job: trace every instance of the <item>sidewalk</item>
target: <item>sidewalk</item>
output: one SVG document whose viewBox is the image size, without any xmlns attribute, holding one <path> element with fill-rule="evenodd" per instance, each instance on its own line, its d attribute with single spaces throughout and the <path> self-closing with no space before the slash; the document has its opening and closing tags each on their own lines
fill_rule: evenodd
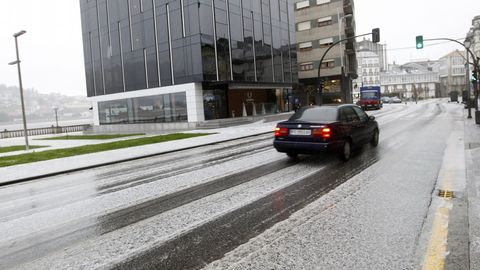
<svg viewBox="0 0 480 270">
<path fill-rule="evenodd" d="M 107 151 L 64 158 L 24 164 L 0 168 L 0 186 L 10 183 L 14 183 L 52 175 L 111 164 L 169 152 L 182 150 L 190 148 L 222 142 L 265 133 L 272 133 L 277 121 L 269 122 L 265 123 L 261 121 L 255 123 L 237 126 L 213 129 L 190 130 L 183 133 L 213 133 L 211 135 L 179 140 L 128 148 Z M 29 150 L 29 152 L 73 147 L 82 145 L 104 143 L 114 141 L 143 137 L 143 136 L 128 137 L 109 140 L 82 140 L 68 141 L 46 140 L 34 140 L 39 138 L 52 137 L 52 135 L 44 135 L 40 136 L 30 137 L 29 141 L 31 145 L 49 145 L 50 147 Z M 24 145 L 24 137 L 19 138 L 5 139 L 0 142 L 2 146 L 17 145 Z M 2 156 L 25 153 L 27 151 L 15 151 L 17 152 L 0 154 Z M 144 136 L 159 135 L 157 134 L 149 134 Z"/>
<path fill-rule="evenodd" d="M 467 182 L 468 211 L 469 231 L 470 253 L 470 269 L 480 269 L 480 125 L 475 124 L 475 118 L 469 119 L 465 118 L 465 150 Z"/>
</svg>

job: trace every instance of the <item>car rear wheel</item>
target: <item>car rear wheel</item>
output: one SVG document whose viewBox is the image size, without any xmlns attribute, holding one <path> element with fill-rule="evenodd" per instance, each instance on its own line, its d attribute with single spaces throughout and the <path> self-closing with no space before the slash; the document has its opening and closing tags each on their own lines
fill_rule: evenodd
<svg viewBox="0 0 480 270">
<path fill-rule="evenodd" d="M 344 161 L 348 161 L 350 159 L 351 153 L 351 144 L 349 140 L 346 140 L 341 150 L 340 157 L 340 159 Z"/>
<path fill-rule="evenodd" d="M 374 148 L 375 147 L 378 145 L 379 139 L 379 133 L 378 129 L 375 129 L 371 140 L 371 144 Z"/>
</svg>

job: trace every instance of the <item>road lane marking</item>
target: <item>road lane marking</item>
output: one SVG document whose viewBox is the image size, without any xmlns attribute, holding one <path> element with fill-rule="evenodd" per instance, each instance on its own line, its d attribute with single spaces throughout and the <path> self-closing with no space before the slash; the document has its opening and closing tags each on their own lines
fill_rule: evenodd
<svg viewBox="0 0 480 270">
<path fill-rule="evenodd" d="M 448 254 L 447 246 L 448 232 L 449 215 L 451 206 L 450 198 L 442 198 L 442 206 L 438 208 L 435 214 L 435 218 L 434 218 L 432 235 L 430 239 L 426 257 L 422 269 L 427 270 L 441 270 L 445 268 L 445 259 Z"/>
</svg>

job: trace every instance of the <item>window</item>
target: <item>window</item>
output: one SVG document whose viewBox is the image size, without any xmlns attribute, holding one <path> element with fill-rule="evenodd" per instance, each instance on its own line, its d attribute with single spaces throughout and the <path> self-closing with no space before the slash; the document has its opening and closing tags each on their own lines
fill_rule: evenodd
<svg viewBox="0 0 480 270">
<path fill-rule="evenodd" d="M 305 43 L 300 43 L 299 46 L 300 51 L 307 51 L 312 49 L 312 42 L 303 42 Z"/>
<path fill-rule="evenodd" d="M 331 2 L 331 0 L 318 0 L 316 1 L 317 5 L 319 5 L 326 4 Z"/>
<path fill-rule="evenodd" d="M 309 4 L 309 0 L 304 0 L 306 1 L 303 1 L 296 3 L 296 8 L 297 10 L 309 7 L 310 3 Z"/>
<path fill-rule="evenodd" d="M 299 110 L 293 115 L 289 118 L 289 120 L 310 121 L 336 121 L 338 116 L 337 108 L 335 107 L 323 106 L 321 107 L 305 107 Z"/>
<path fill-rule="evenodd" d="M 356 114 L 352 107 L 345 107 L 341 109 L 340 113 L 341 115 L 341 119 L 343 122 L 347 122 L 358 121 L 360 120 L 359 116 Z"/>
<path fill-rule="evenodd" d="M 309 63 L 304 63 L 300 64 L 300 70 L 303 71 L 313 70 L 313 62 L 307 62 Z"/>
<path fill-rule="evenodd" d="M 318 19 L 318 27 L 320 27 L 327 26 L 332 24 L 332 17 L 330 16 L 328 17 L 326 17 Z"/>
<path fill-rule="evenodd" d="M 321 67 L 322 69 L 327 68 L 331 68 L 335 67 L 335 63 L 334 60 L 326 60 L 322 62 Z"/>
<path fill-rule="evenodd" d="M 321 48 L 328 47 L 330 47 L 333 43 L 333 38 L 328 38 L 324 39 L 321 39 L 319 42 Z"/>
<path fill-rule="evenodd" d="M 297 29 L 298 31 L 302 31 L 311 29 L 311 25 L 310 21 L 305 21 L 307 22 L 302 22 L 297 24 Z"/>
<path fill-rule="evenodd" d="M 368 120 L 368 116 L 363 110 L 358 107 L 352 107 L 353 109 L 360 119 L 360 121 L 365 122 Z"/>
</svg>

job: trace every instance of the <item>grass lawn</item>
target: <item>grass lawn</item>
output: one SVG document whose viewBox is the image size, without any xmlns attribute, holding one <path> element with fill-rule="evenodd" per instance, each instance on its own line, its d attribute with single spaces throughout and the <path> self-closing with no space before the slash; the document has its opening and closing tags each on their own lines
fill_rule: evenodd
<svg viewBox="0 0 480 270">
<path fill-rule="evenodd" d="M 39 139 L 40 140 L 102 140 L 120 138 L 132 136 L 138 136 L 145 135 L 145 133 L 139 133 L 135 134 L 113 134 L 93 135 L 70 135 L 55 137 L 51 137 Z"/>
<path fill-rule="evenodd" d="M 0 147 L 0 153 L 3 153 L 17 151 L 25 150 L 25 146 L 23 145 L 18 145 L 14 146 Z M 48 146 L 43 146 L 29 145 L 29 149 L 33 149 L 46 147 Z"/>
<path fill-rule="evenodd" d="M 31 153 L 10 156 L 0 157 L 0 167 L 12 166 L 13 165 L 28 163 L 53 159 L 73 156 L 117 149 L 132 147 L 169 141 L 189 138 L 214 134 L 212 133 L 176 133 L 172 134 L 149 137 L 125 140 L 91 145 L 88 145 L 70 148 L 49 150 Z"/>
</svg>

